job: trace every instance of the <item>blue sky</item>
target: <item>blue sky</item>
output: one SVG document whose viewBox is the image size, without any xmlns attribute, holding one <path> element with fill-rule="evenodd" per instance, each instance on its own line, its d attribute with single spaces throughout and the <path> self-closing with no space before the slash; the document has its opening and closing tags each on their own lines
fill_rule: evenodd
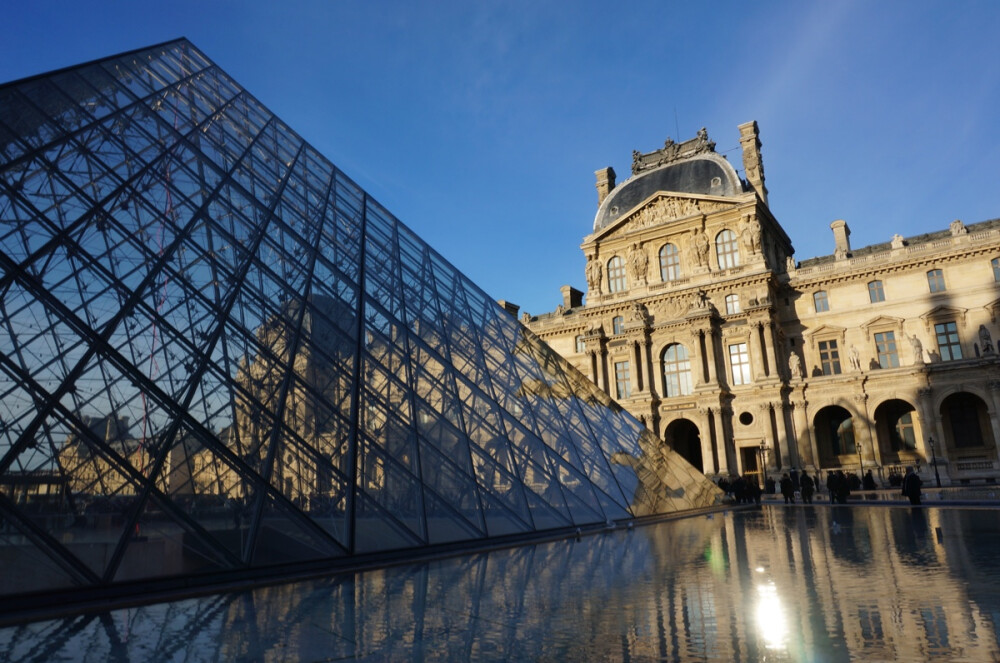
<svg viewBox="0 0 1000 663">
<path fill-rule="evenodd" d="M 798 260 L 833 253 L 832 220 L 846 219 L 854 248 L 947 227 L 954 218 L 971 223 L 1000 216 L 1000 2 L 853 1 L 799 2 L 629 2 L 616 9 L 607 1 L 346 1 L 56 2 L 11 2 L 0 25 L 0 81 L 7 81 L 184 35 L 493 297 L 511 300 L 534 314 L 551 310 L 560 302 L 560 285 L 585 286 L 581 240 L 591 230 L 597 202 L 593 171 L 611 165 L 623 180 L 630 174 L 631 150 L 652 151 L 668 137 L 686 140 L 704 125 L 720 150 L 741 170 L 737 124 L 758 120 L 771 209 L 792 239 Z"/>
</svg>

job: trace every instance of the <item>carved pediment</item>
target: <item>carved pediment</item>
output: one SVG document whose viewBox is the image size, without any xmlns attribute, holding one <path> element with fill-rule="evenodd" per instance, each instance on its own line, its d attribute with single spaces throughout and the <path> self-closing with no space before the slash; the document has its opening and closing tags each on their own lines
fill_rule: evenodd
<svg viewBox="0 0 1000 663">
<path fill-rule="evenodd" d="M 938 322 L 952 320 L 956 321 L 960 328 L 966 326 L 967 309 L 943 305 L 937 307 L 919 317 L 924 321 L 926 330 L 930 331 L 933 325 Z"/>
<path fill-rule="evenodd" d="M 703 128 L 697 132 L 696 138 L 677 143 L 668 137 L 665 142 L 663 148 L 649 153 L 642 153 L 633 150 L 633 158 L 632 171 L 633 175 L 670 163 L 706 152 L 714 152 L 715 142 L 709 140 L 706 128 Z"/>
<path fill-rule="evenodd" d="M 830 325 L 822 325 L 822 326 L 804 333 L 803 336 L 808 339 L 811 344 L 815 347 L 817 340 L 836 339 L 843 339 L 847 328 Z"/>
<path fill-rule="evenodd" d="M 622 221 L 615 224 L 614 231 L 627 233 L 664 224 L 680 219 L 703 214 L 709 214 L 734 207 L 734 203 L 717 201 L 674 195 L 657 194 L 638 206 L 635 211 L 625 216 Z"/>
<path fill-rule="evenodd" d="M 902 329 L 903 319 L 890 316 L 880 315 L 862 324 L 861 329 L 866 336 L 869 335 L 869 331 L 874 328 L 883 328 Z"/>
</svg>

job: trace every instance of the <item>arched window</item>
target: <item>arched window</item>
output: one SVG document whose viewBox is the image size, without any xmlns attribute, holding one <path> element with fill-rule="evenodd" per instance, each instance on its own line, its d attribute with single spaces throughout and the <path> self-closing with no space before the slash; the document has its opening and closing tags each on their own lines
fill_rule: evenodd
<svg viewBox="0 0 1000 663">
<path fill-rule="evenodd" d="M 829 300 L 826 291 L 816 291 L 813 295 L 815 312 L 824 312 L 829 311 Z"/>
<path fill-rule="evenodd" d="M 693 392 L 691 374 L 691 367 L 688 352 L 685 346 L 678 344 L 672 344 L 667 347 L 663 355 L 663 365 L 664 381 L 663 392 L 666 397 L 672 397 L 689 395 Z"/>
<path fill-rule="evenodd" d="M 715 240 L 718 263 L 720 269 L 728 269 L 740 265 L 740 260 L 738 242 L 736 234 L 732 231 L 727 229 L 722 231 L 717 235 Z"/>
<path fill-rule="evenodd" d="M 609 293 L 615 293 L 622 292 L 626 290 L 628 286 L 624 260 L 619 256 L 615 256 L 610 259 L 607 266 L 609 286 Z"/>
<path fill-rule="evenodd" d="M 661 278 L 663 282 L 673 281 L 680 278 L 680 262 L 679 253 L 677 247 L 673 244 L 668 243 L 661 248 L 659 254 Z"/>
<path fill-rule="evenodd" d="M 741 312 L 739 297 L 737 294 L 730 294 L 725 296 L 725 306 L 727 315 L 733 315 Z"/>
</svg>

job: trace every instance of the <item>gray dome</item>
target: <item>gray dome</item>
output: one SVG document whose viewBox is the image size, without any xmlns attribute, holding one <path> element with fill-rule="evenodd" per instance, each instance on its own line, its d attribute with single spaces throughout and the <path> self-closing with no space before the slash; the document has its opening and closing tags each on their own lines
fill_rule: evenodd
<svg viewBox="0 0 1000 663">
<path fill-rule="evenodd" d="M 744 193 L 743 184 L 732 165 L 720 155 L 710 152 L 700 154 L 685 160 L 668 164 L 656 169 L 644 172 L 629 179 L 610 193 L 599 207 L 594 224 L 594 233 L 607 227 L 655 193 L 661 191 L 731 197 Z"/>
</svg>

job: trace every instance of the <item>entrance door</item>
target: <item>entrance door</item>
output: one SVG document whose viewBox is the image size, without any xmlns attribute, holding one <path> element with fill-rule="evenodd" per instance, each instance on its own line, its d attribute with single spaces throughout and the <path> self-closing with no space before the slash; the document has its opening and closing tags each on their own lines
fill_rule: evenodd
<svg viewBox="0 0 1000 663">
<path fill-rule="evenodd" d="M 762 486 L 761 475 L 759 464 L 759 450 L 755 447 L 742 447 L 740 450 L 742 473 L 746 478 L 757 481 L 758 486 Z"/>
</svg>

